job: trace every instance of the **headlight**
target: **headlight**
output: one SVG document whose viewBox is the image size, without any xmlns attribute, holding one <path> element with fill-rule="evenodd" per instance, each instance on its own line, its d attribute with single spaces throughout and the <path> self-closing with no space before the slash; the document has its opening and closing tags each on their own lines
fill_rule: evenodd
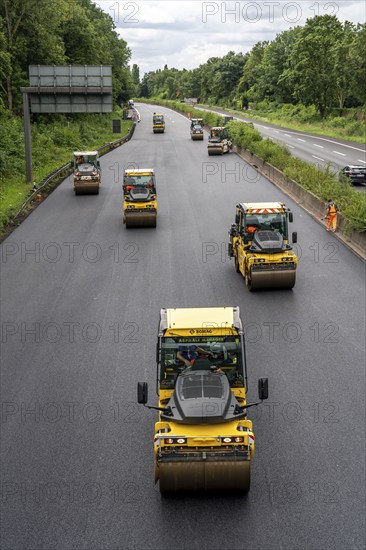
<svg viewBox="0 0 366 550">
<path fill-rule="evenodd" d="M 236 436 L 234 437 L 226 437 L 222 438 L 222 442 L 225 443 L 242 443 L 244 442 L 244 438 L 241 436 Z"/>
<path fill-rule="evenodd" d="M 280 259 L 285 262 L 288 261 L 293 261 L 293 258 L 291 257 L 284 257 Z"/>
<path fill-rule="evenodd" d="M 166 438 L 165 440 L 164 438 L 164 443 L 167 444 L 185 444 L 187 443 L 187 439 L 185 438 Z"/>
<path fill-rule="evenodd" d="M 261 258 L 254 258 L 254 261 L 257 262 L 265 262 L 265 259 Z"/>
</svg>

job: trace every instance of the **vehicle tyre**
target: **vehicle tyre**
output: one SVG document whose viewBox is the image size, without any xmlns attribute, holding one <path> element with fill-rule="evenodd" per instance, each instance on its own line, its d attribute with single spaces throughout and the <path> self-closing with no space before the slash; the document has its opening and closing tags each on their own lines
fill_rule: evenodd
<svg viewBox="0 0 366 550">
<path fill-rule="evenodd" d="M 252 282 L 250 277 L 247 272 L 245 276 L 245 282 L 247 287 L 249 291 L 252 291 Z"/>
<path fill-rule="evenodd" d="M 238 258 L 238 251 L 237 246 L 234 254 L 235 264 L 235 269 L 237 273 L 240 273 L 240 268 Z"/>
</svg>

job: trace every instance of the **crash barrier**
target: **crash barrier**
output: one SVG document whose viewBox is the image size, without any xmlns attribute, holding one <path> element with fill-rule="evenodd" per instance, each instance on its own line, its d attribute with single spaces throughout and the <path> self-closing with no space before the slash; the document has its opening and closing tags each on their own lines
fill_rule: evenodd
<svg viewBox="0 0 366 550">
<path fill-rule="evenodd" d="M 43 179 L 38 187 L 34 189 L 30 195 L 13 218 L 10 224 L 17 218 L 34 199 L 36 199 L 40 192 L 50 184 L 57 184 L 71 174 L 73 163 L 69 162 L 49 174 Z M 103 145 L 97 149 L 99 156 L 101 156 L 120 146 L 131 139 L 135 129 L 136 122 L 134 122 L 126 135 L 112 142 Z"/>
<path fill-rule="evenodd" d="M 251 165 L 262 175 L 279 188 L 318 220 L 325 215 L 326 206 L 321 200 L 310 191 L 306 190 L 297 183 L 284 175 L 280 170 L 244 148 L 234 145 L 232 151 L 235 152 L 245 161 Z M 366 233 L 357 231 L 348 227 L 348 220 L 338 212 L 337 215 L 337 236 L 359 256 L 366 261 Z"/>
</svg>

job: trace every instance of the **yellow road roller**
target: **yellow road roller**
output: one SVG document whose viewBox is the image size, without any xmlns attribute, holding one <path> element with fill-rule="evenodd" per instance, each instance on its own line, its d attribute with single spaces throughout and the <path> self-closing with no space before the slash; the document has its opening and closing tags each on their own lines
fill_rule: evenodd
<svg viewBox="0 0 366 550">
<path fill-rule="evenodd" d="M 208 140 L 208 155 L 212 155 L 228 153 L 232 148 L 232 142 L 229 136 L 228 129 L 225 127 L 211 127 L 210 134 Z"/>
<path fill-rule="evenodd" d="M 269 203 L 241 203 L 236 206 L 235 222 L 229 231 L 230 239 L 228 250 L 229 257 L 234 257 L 236 271 L 242 274 L 249 290 L 254 290 L 266 288 L 275 288 L 292 289 L 295 284 L 298 259 L 289 242 L 288 224 L 293 221 L 293 214 L 283 203 L 277 202 Z M 297 243 L 297 232 L 292 232 L 292 244 Z"/>
<path fill-rule="evenodd" d="M 165 493 L 184 491 L 234 491 L 244 493 L 250 490 L 250 467 L 254 454 L 255 440 L 251 422 L 248 418 L 246 410 L 268 398 L 268 379 L 260 378 L 258 384 L 260 402 L 247 404 L 247 373 L 244 336 L 239 307 L 215 307 L 209 308 L 161 309 L 157 347 L 157 377 L 156 386 L 159 402 L 158 407 L 148 407 L 159 411 L 159 418 L 155 425 L 154 445 L 155 463 L 155 483 L 159 482 L 160 492 Z M 139 382 L 137 386 L 138 403 L 148 406 L 148 384 Z"/>
<path fill-rule="evenodd" d="M 204 137 L 203 128 L 200 124 L 196 124 L 196 125 L 191 126 L 190 131 L 191 139 L 194 140 L 199 140 L 203 141 Z"/>
<path fill-rule="evenodd" d="M 73 176 L 74 190 L 75 194 L 84 194 L 89 193 L 98 194 L 101 180 L 101 173 L 100 164 L 98 156 L 98 151 L 78 151 L 73 153 L 73 158 L 72 162 L 73 166 Z"/>
<path fill-rule="evenodd" d="M 164 133 L 165 129 L 165 125 L 164 116 L 165 115 L 153 113 L 153 133 Z"/>
<path fill-rule="evenodd" d="M 190 126 L 191 130 L 194 126 L 198 126 L 197 125 L 202 127 L 204 126 L 204 122 L 202 118 L 193 118 L 191 119 L 190 120 Z"/>
<path fill-rule="evenodd" d="M 155 174 L 152 168 L 147 169 L 124 170 L 123 187 L 124 198 L 123 211 L 124 215 L 123 220 L 127 228 L 134 227 L 156 227 L 157 223 L 157 216 L 158 208 L 156 196 L 156 187 Z"/>
</svg>

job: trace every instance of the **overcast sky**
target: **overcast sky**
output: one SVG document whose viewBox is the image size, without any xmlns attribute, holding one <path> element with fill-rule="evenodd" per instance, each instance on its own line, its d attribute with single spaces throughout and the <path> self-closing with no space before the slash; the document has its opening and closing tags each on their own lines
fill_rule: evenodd
<svg viewBox="0 0 366 550">
<path fill-rule="evenodd" d="M 134 0 L 130 1 L 100 0 L 95 3 L 113 18 L 118 34 L 126 41 L 132 52 L 131 64 L 136 63 L 140 68 L 140 78 L 146 72 L 162 68 L 167 64 L 169 68 L 192 69 L 207 61 L 211 57 L 222 57 L 231 50 L 237 53 L 250 51 L 253 45 L 259 41 L 273 40 L 277 34 L 292 27 L 305 24 L 306 20 L 316 15 L 336 15 L 340 21 L 365 22 L 366 9 L 364 0 L 332 1 L 299 0 L 295 2 L 286 1 L 225 1 L 173 0 Z"/>
</svg>

